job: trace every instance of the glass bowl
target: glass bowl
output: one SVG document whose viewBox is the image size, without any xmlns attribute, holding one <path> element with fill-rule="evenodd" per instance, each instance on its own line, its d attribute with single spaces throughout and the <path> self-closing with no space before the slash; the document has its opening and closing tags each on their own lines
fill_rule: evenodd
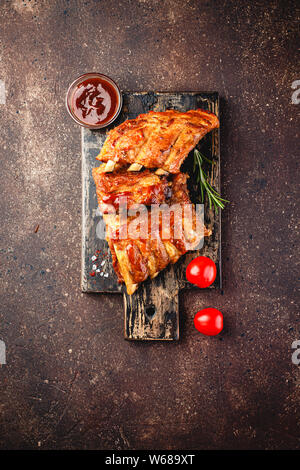
<svg viewBox="0 0 300 470">
<path fill-rule="evenodd" d="M 66 107 L 68 112 L 74 121 L 80 125 L 87 128 L 94 129 L 98 129 L 103 128 L 108 126 L 116 119 L 120 112 L 122 107 L 122 95 L 120 90 L 117 84 L 109 77 L 103 74 L 90 72 L 91 73 L 86 73 L 80 76 L 73 81 L 69 87 L 66 96 Z M 85 122 L 79 118 L 76 114 L 74 110 L 73 98 L 74 94 L 80 85 L 84 82 L 89 79 L 95 79 L 99 78 L 103 82 L 109 84 L 109 86 L 113 88 L 116 94 L 117 100 L 115 111 L 108 121 L 105 121 L 102 123 L 93 124 Z"/>
</svg>

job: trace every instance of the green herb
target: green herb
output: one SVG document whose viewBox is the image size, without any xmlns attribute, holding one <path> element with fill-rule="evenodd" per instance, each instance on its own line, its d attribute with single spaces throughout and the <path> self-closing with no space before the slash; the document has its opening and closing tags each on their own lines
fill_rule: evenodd
<svg viewBox="0 0 300 470">
<path fill-rule="evenodd" d="M 210 210 L 213 205 L 217 214 L 219 208 L 223 209 L 225 206 L 224 202 L 230 202 L 221 197 L 219 193 L 214 189 L 208 181 L 208 176 L 204 171 L 202 167 L 204 160 L 213 166 L 214 162 L 205 157 L 199 150 L 195 149 L 194 152 L 194 173 L 197 168 L 197 175 L 196 179 L 200 187 L 201 197 L 201 203 L 204 203 L 204 193 L 206 192 L 208 197 L 209 205 Z"/>
</svg>

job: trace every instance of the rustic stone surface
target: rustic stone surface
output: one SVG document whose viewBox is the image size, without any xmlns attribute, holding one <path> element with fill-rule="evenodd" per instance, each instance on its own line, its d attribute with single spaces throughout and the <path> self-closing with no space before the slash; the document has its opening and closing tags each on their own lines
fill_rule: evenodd
<svg viewBox="0 0 300 470">
<path fill-rule="evenodd" d="M 296 59 L 297 16 L 296 1 L 216 1 L 71 1 L 55 0 L 47 2 L 13 0 L 2 3 L 0 14 L 0 78 L 7 85 L 6 105 L 0 104 L 1 200 L 1 301 L 0 336 L 7 346 L 7 364 L 0 369 L 0 449 L 57 448 L 104 449 L 183 448 L 272 448 L 281 449 L 298 447 L 299 368 L 291 362 L 291 343 L 299 337 L 296 285 L 297 272 L 295 259 L 298 236 L 296 212 L 298 106 L 291 103 L 291 83 L 298 78 Z M 223 292 L 194 290 L 180 295 L 182 341 L 176 344 L 136 344 L 123 341 L 123 308 L 121 295 L 87 295 L 80 292 L 80 221 L 81 203 L 80 170 L 80 130 L 65 112 L 64 99 L 67 86 L 78 74 L 92 70 L 103 72 L 115 79 L 123 90 L 218 90 L 221 97 L 222 192 L 231 202 L 223 215 Z M 225 329 L 219 338 L 205 338 L 193 328 L 193 316 L 202 306 L 218 306 L 225 315 Z"/>
</svg>

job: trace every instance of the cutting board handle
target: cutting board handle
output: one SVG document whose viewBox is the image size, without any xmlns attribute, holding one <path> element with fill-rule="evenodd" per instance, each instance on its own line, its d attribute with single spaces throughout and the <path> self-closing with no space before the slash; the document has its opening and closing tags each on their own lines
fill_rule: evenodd
<svg viewBox="0 0 300 470">
<path fill-rule="evenodd" d="M 130 296 L 124 293 L 125 327 L 125 339 L 132 340 L 179 340 L 179 321 L 178 298 L 178 289 L 173 270 L 168 272 L 168 276 L 164 280 L 164 286 L 162 286 L 162 279 L 159 277 L 153 280 L 149 280 L 142 284 L 136 292 Z"/>
</svg>

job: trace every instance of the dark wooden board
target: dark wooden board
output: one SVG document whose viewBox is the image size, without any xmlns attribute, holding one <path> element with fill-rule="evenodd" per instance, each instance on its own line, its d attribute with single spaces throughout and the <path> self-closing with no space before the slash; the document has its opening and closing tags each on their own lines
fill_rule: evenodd
<svg viewBox="0 0 300 470">
<path fill-rule="evenodd" d="M 194 288 L 185 279 L 185 269 L 190 260 L 200 254 L 208 256 L 216 262 L 218 269 L 218 276 L 212 288 L 221 287 L 221 216 L 216 214 L 205 205 L 205 223 L 212 228 L 213 234 L 210 238 L 206 238 L 203 248 L 195 252 L 189 252 L 176 263 L 160 273 L 155 279 L 144 282 L 133 296 L 127 295 L 123 286 L 119 285 L 111 263 L 111 259 L 106 241 L 97 237 L 97 231 L 103 222 L 97 204 L 95 187 L 92 177 L 92 168 L 99 164 L 95 159 L 106 137 L 106 133 L 109 129 L 97 131 L 82 128 L 82 187 L 83 191 L 82 212 L 82 292 L 123 293 L 124 297 L 125 319 L 125 338 L 137 340 L 175 340 L 179 338 L 178 291 L 184 288 Z M 176 109 L 182 111 L 190 109 L 202 108 L 213 112 L 219 117 L 219 104 L 218 93 L 187 92 L 183 93 L 157 92 L 128 92 L 123 94 L 124 103 L 122 111 L 114 126 L 119 124 L 128 118 L 133 118 L 140 114 L 151 110 L 160 111 L 167 109 Z M 207 157 L 216 161 L 211 179 L 212 184 L 220 191 L 220 165 L 219 142 L 219 128 L 210 133 L 198 145 Z M 190 175 L 189 182 L 192 202 L 198 202 L 198 195 L 192 170 L 192 160 L 189 156 L 182 169 Z M 93 278 L 90 274 L 93 264 L 92 257 L 97 250 L 101 251 L 99 258 L 105 257 L 106 261 L 103 268 L 104 275 L 97 274 Z"/>
</svg>

